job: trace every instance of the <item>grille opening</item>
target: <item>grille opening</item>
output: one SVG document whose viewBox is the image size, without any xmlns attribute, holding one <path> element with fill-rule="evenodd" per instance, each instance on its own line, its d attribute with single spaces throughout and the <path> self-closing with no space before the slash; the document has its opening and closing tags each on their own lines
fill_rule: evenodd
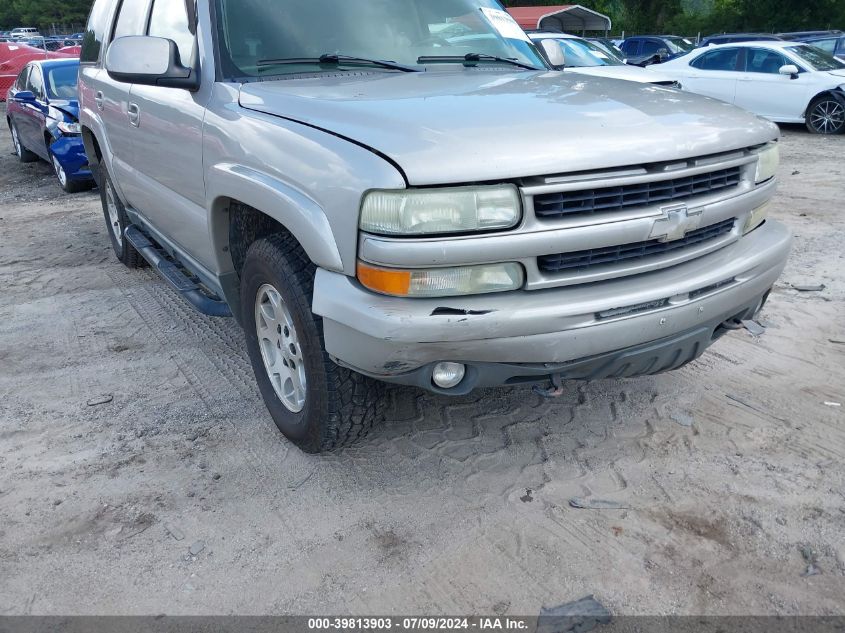
<svg viewBox="0 0 845 633">
<path fill-rule="evenodd" d="M 557 192 L 538 195 L 534 197 L 535 215 L 541 219 L 552 219 L 576 215 L 618 211 L 628 208 L 688 199 L 695 196 L 708 194 L 737 186 L 741 180 L 741 167 L 737 166 L 707 173 L 673 179 L 612 187 L 566 192 Z"/>
<path fill-rule="evenodd" d="M 539 269 L 545 273 L 555 273 L 563 271 L 585 271 L 592 267 L 644 259 L 685 249 L 711 241 L 728 234 L 733 230 L 735 220 L 734 218 L 689 232 L 680 240 L 663 242 L 658 239 L 635 243 L 609 247 L 605 247 L 574 252 L 542 256 L 538 258 Z"/>
</svg>

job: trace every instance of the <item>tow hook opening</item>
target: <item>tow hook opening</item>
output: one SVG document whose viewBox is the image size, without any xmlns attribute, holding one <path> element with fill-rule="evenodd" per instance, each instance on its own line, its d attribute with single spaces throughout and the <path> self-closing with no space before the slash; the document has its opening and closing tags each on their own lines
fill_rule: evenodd
<svg viewBox="0 0 845 633">
<path fill-rule="evenodd" d="M 534 392 L 544 398 L 550 399 L 560 397 L 564 392 L 561 374 L 555 373 L 550 376 L 550 388 L 543 388 L 537 385 L 532 388 Z"/>
</svg>

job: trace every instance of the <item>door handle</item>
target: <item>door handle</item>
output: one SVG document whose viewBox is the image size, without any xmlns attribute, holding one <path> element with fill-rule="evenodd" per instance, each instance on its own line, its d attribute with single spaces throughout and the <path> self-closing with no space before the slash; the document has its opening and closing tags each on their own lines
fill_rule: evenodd
<svg viewBox="0 0 845 633">
<path fill-rule="evenodd" d="M 131 125 L 135 127 L 139 127 L 140 121 L 140 110 L 137 104 L 129 103 L 127 110 L 129 121 Z"/>
<path fill-rule="evenodd" d="M 97 91 L 95 94 L 94 100 L 96 104 L 98 110 L 103 111 L 104 107 L 104 96 L 102 91 Z"/>
</svg>

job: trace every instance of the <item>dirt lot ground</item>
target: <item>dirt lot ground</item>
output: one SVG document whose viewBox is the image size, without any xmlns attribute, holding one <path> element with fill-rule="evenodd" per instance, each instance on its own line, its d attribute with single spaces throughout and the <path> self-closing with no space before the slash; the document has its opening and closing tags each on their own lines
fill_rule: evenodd
<svg viewBox="0 0 845 633">
<path fill-rule="evenodd" d="M 813 137 L 797 127 L 784 130 L 782 185 L 772 213 L 796 232 L 795 252 L 763 315 L 768 331 L 759 339 L 742 330 L 726 336 L 701 360 L 673 375 L 569 385 L 563 398 L 546 402 L 524 389 L 497 389 L 455 400 L 395 389 L 389 422 L 359 447 L 321 458 L 302 454 L 281 438 L 259 399 L 237 324 L 196 315 L 150 271 L 128 272 L 112 257 L 96 192 L 68 197 L 57 188 L 47 164 L 17 165 L 4 124 L 0 138 L 0 558 L 0 614 L 89 614 L 470 613 L 527 615 L 592 593 L 615 614 L 845 614 L 845 405 L 845 379 L 845 203 L 845 138 Z M 623 509 L 575 509 L 572 497 L 618 502 Z M 797 292 L 791 284 L 825 284 L 822 292 Z M 113 401 L 91 407 L 85 403 L 107 393 Z"/>
</svg>

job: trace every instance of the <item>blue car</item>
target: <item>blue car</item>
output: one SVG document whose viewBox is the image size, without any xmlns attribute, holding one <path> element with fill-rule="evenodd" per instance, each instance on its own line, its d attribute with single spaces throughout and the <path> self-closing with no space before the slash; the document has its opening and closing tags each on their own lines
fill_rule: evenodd
<svg viewBox="0 0 845 633">
<path fill-rule="evenodd" d="M 33 162 L 40 158 L 52 164 L 60 185 L 68 194 L 92 188 L 94 182 L 83 144 L 78 118 L 77 80 L 79 63 L 77 59 L 34 60 L 25 66 L 7 94 L 7 122 L 10 128 L 15 151 L 21 162 Z"/>
</svg>

